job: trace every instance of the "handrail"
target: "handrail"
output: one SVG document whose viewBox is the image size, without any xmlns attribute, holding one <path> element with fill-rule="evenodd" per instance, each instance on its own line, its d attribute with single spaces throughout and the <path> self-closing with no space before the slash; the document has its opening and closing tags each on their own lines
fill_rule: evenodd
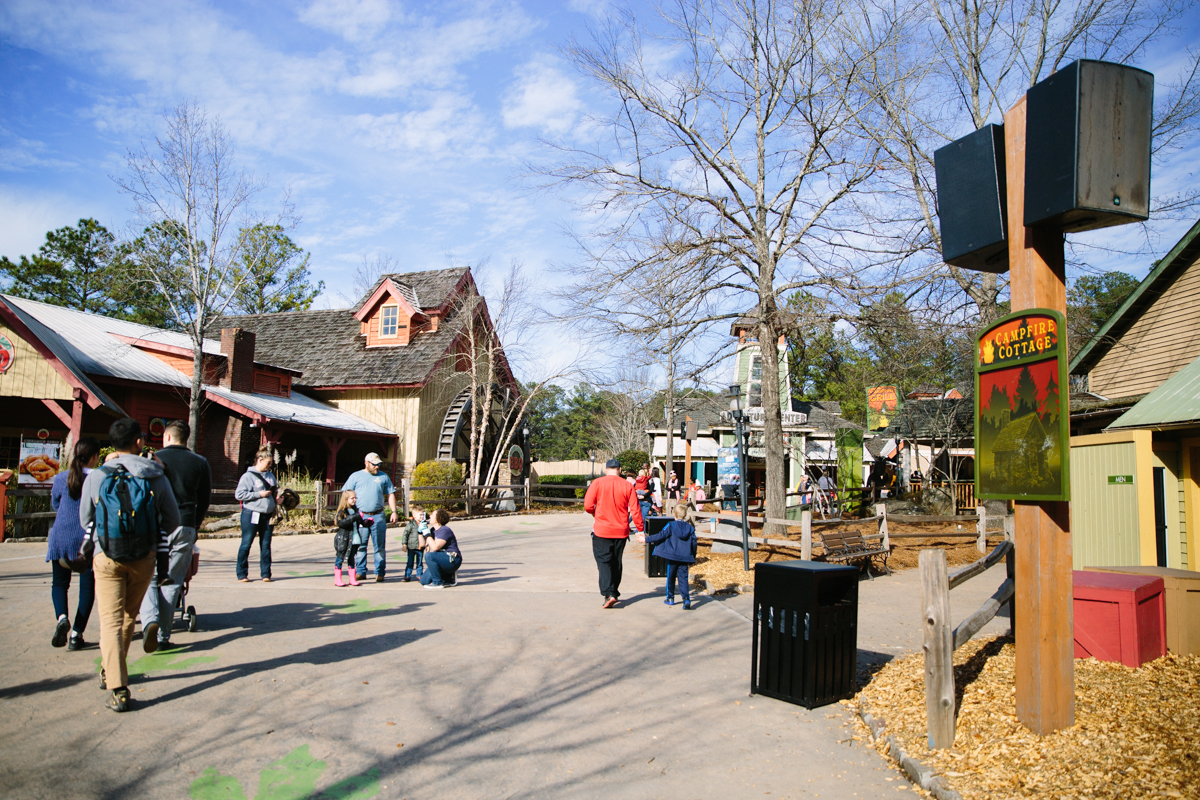
<svg viewBox="0 0 1200 800">
<path fill-rule="evenodd" d="M 1003 541 L 984 557 L 949 574 L 948 579 L 948 588 L 953 589 L 971 578 L 980 574 L 996 564 L 1013 550 L 1013 541 Z"/>
</svg>

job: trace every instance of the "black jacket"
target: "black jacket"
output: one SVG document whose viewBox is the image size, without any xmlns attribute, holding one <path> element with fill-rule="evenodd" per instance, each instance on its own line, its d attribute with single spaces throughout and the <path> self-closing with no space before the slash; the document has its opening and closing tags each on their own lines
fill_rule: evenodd
<svg viewBox="0 0 1200 800">
<path fill-rule="evenodd" d="M 159 450 L 155 454 L 166 467 L 165 473 L 172 487 L 178 504 L 182 526 L 187 527 L 198 528 L 205 518 L 210 504 L 211 492 L 211 474 L 209 464 L 205 458 L 180 445 L 172 445 Z"/>
</svg>

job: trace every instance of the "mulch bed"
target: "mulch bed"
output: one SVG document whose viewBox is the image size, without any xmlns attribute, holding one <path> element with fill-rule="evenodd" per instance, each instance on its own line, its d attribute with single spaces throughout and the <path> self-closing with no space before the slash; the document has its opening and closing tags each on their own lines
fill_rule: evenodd
<svg viewBox="0 0 1200 800">
<path fill-rule="evenodd" d="M 887 756 L 886 735 L 895 736 L 908 755 L 933 768 L 967 800 L 1002 798 L 1067 798 L 1200 797 L 1200 657 L 1168 655 L 1134 670 L 1119 664 L 1086 659 L 1075 660 L 1075 726 L 1043 737 L 1033 734 L 1016 720 L 1014 684 L 1015 648 L 1009 637 L 980 637 L 959 648 L 954 657 L 959 710 L 954 748 L 934 751 L 927 749 L 923 655 L 917 654 L 893 661 L 882 668 L 850 704 L 885 721 L 885 734 L 874 745 Z M 859 739 L 870 740 L 865 725 L 858 721 Z"/>
</svg>

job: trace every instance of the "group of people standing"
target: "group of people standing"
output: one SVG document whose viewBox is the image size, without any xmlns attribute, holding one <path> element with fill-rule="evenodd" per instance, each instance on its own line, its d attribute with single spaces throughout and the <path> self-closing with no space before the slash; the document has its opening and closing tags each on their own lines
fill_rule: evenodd
<svg viewBox="0 0 1200 800">
<path fill-rule="evenodd" d="M 164 447 L 151 457 L 143 456 L 143 435 L 138 421 L 123 417 L 109 427 L 109 444 L 113 451 L 100 465 L 101 445 L 94 437 L 81 437 L 74 445 L 68 470 L 54 477 L 50 501 L 57 514 L 49 534 L 46 560 L 52 564 L 52 598 L 56 619 L 51 645 L 80 651 L 89 645 L 83 638 L 94 604 L 100 620 L 101 686 L 110 692 L 105 704 L 114 711 L 125 712 L 130 706 L 127 659 L 138 615 L 142 618 L 143 648 L 148 654 L 169 646 L 175 606 L 192 561 L 197 528 L 207 511 L 211 494 L 211 475 L 207 461 L 185 447 L 190 431 L 186 422 L 172 421 L 164 429 Z M 75 574 L 79 575 L 79 598 L 73 623 L 67 616 L 68 592 Z"/>
</svg>

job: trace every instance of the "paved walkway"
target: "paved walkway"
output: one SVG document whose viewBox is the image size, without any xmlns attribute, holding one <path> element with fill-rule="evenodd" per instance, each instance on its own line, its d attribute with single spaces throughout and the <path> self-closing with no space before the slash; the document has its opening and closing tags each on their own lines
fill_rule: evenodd
<svg viewBox="0 0 1200 800">
<path fill-rule="evenodd" d="M 0 547 L 0 781 L 5 798 L 439 798 L 878 797 L 907 787 L 874 751 L 853 741 L 841 706 L 812 710 L 748 694 L 750 642 L 746 597 L 700 600 L 691 612 L 662 605 L 662 582 L 643 578 L 639 559 L 627 550 L 623 609 L 601 611 L 585 515 L 550 515 L 457 523 L 466 559 L 457 588 L 432 591 L 394 580 L 399 532 L 389 532 L 393 570 L 387 583 L 340 589 L 331 585 L 332 536 L 279 537 L 275 541 L 274 583 L 237 584 L 232 573 L 236 540 L 202 541 L 202 566 L 188 599 L 200 612 L 201 630 L 174 634 L 178 649 L 146 656 L 136 640 L 131 654 L 136 711 L 120 716 L 105 709 L 97 681 L 97 648 L 75 653 L 49 647 L 53 616 L 43 544 L 6 544 Z M 919 584 L 914 571 L 862 584 L 860 663 L 919 647 Z M 993 590 L 1003 576 L 991 574 L 961 589 L 961 617 Z M 94 618 L 86 637 L 94 643 L 98 630 Z"/>
</svg>

